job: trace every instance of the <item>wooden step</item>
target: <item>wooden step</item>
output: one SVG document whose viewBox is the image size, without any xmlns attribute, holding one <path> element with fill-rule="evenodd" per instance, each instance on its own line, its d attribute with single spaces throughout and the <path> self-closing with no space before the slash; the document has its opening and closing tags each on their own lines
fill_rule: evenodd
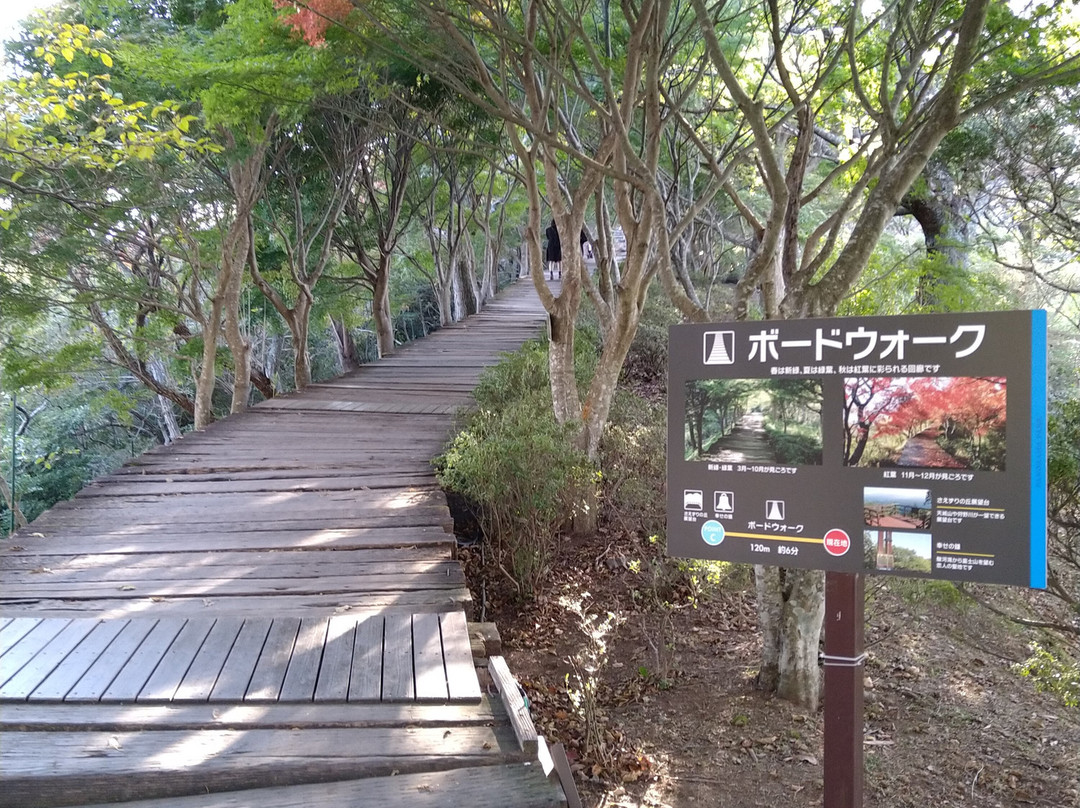
<svg viewBox="0 0 1080 808">
<path fill-rule="evenodd" d="M 328 783 L 243 791 L 122 803 L 123 808 L 310 808 L 314 806 L 337 808 L 352 806 L 431 808 L 454 808 L 459 805 L 475 808 L 557 808 L 567 804 L 558 785 L 546 778 L 539 766 L 519 764 L 468 768 Z M 105 808 L 105 806 L 80 806 L 77 808 Z"/>
</svg>

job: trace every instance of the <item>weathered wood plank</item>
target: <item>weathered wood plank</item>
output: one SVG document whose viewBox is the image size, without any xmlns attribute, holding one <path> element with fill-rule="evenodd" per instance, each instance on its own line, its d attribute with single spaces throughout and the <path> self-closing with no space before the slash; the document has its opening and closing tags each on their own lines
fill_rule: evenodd
<svg viewBox="0 0 1080 808">
<path fill-rule="evenodd" d="M 323 703 L 232 704 L 226 707 L 218 704 L 92 704 L 74 703 L 46 704 L 21 702 L 5 703 L 0 711 L 0 732 L 53 730 L 58 731 L 148 731 L 166 729 L 322 728 L 487 725 L 498 723 L 510 725 L 500 700 L 484 696 L 478 704 L 354 703 L 347 704 Z"/>
<path fill-rule="evenodd" d="M 530 755 L 536 755 L 538 742 L 536 729 L 517 682 L 510 672 L 504 658 L 500 656 L 494 656 L 489 659 L 488 669 L 499 692 L 519 744 L 523 752 Z"/>
<path fill-rule="evenodd" d="M 98 624 L 90 619 L 70 622 L 18 670 L 16 674 L 6 680 L 0 688 L 0 700 L 22 700 L 28 698 L 30 693 L 50 675 L 53 671 Z"/>
<path fill-rule="evenodd" d="M 354 550 L 321 549 L 316 547 L 269 550 L 202 552 L 175 551 L 166 553 L 106 553 L 59 556 L 41 556 L 27 552 L 10 552 L 0 555 L 0 570 L 25 571 L 47 562 L 52 566 L 54 575 L 73 575 L 81 572 L 92 573 L 108 567 L 114 576 L 129 575 L 137 577 L 151 570 L 185 569 L 192 567 L 242 569 L 272 569 L 278 566 L 306 570 L 308 566 L 318 568 L 346 569 L 353 573 L 381 574 L 407 572 L 441 572 L 460 568 L 447 556 L 433 555 L 430 549 L 410 548 L 377 548 Z M 4 649 L 4 634 L 0 631 L 0 650 Z M 15 627 L 10 623 L 6 630 L 15 631 Z"/>
<path fill-rule="evenodd" d="M 235 643 L 244 623 L 243 618 L 233 617 L 221 617 L 216 620 L 206 638 L 183 677 L 173 697 L 173 701 L 207 701 L 214 689 L 225 662 Z"/>
<path fill-rule="evenodd" d="M 59 618 L 48 618 L 40 621 L 17 642 L 0 657 L 0 684 L 4 684 L 14 676 L 39 652 L 44 648 L 69 624 L 70 620 Z"/>
<path fill-rule="evenodd" d="M 385 619 L 384 638 L 382 700 L 387 701 L 412 701 L 415 697 L 412 634 L 412 615 L 388 614 Z"/>
<path fill-rule="evenodd" d="M 415 698 L 419 701 L 446 701 L 448 694 L 439 619 L 438 614 L 415 614 L 412 621 L 413 637 L 413 661 L 415 688 Z"/>
<path fill-rule="evenodd" d="M 150 535 L 138 527 L 118 527 L 110 531 L 42 531 L 44 538 L 20 539 L 20 544 L 30 551 L 41 554 L 56 554 L 118 552 L 166 552 L 177 547 L 178 541 L 183 541 L 183 549 L 189 552 L 199 551 L 262 550 L 287 549 L 304 546 L 332 549 L 355 550 L 371 548 L 406 547 L 434 544 L 452 546 L 453 538 L 441 526 L 369 528 L 329 527 L 312 527 L 308 522 L 287 531 L 276 525 L 265 530 L 253 530 L 251 525 L 241 526 L 236 523 L 226 523 L 218 530 L 184 530 L 182 526 L 162 526 Z"/>
<path fill-rule="evenodd" d="M 549 782 L 539 767 L 508 764 L 399 775 L 321 784 L 299 785 L 253 791 L 234 792 L 126 803 L 125 808 L 285 808 L 309 808 L 313 806 L 410 806 L 414 808 L 447 808 L 465 805 L 475 808 L 560 808 L 566 805 L 557 786 Z"/>
<path fill-rule="evenodd" d="M 352 575 L 302 576 L 215 578 L 196 578 L 192 580 L 121 579 L 116 580 L 68 582 L 63 596 L 69 600 L 88 600 L 106 597 L 217 597 L 250 595 L 272 592 L 284 595 L 311 593 L 332 594 L 336 593 L 395 592 L 414 590 L 450 590 L 463 586 L 464 580 L 453 580 L 445 574 L 421 574 L 357 576 Z M 8 598 L 43 598 L 55 593 L 55 584 L 35 584 L 13 583 L 5 587 L 4 596 Z M 118 585 L 118 581 L 134 580 L 138 583 Z"/>
<path fill-rule="evenodd" d="M 357 617 L 335 616 L 329 620 L 322 660 L 314 693 L 315 702 L 330 701 L 347 702 L 353 656 L 357 621 Z"/>
<path fill-rule="evenodd" d="M 136 648 L 121 669 L 101 695 L 101 698 L 116 701 L 134 701 L 173 642 L 187 623 L 186 619 L 166 617 L 157 621 L 141 644 Z"/>
<path fill-rule="evenodd" d="M 423 728 L 322 729 L 316 732 L 297 730 L 207 730 L 194 734 L 169 730 L 133 733 L 37 732 L 21 734 L 19 744 L 5 743 L 0 750 L 0 764 L 4 772 L 4 788 L 0 793 L 0 808 L 52 808 L 79 802 L 206 793 L 212 791 L 408 773 L 437 768 L 489 765 L 518 759 L 512 732 L 502 727 L 469 727 L 451 729 Z M 42 759 L 54 761 L 49 772 L 42 771 Z M 146 760 L 154 760 L 154 767 L 145 767 Z"/>
<path fill-rule="evenodd" d="M 302 621 L 279 697 L 280 701 L 309 701 L 313 700 L 318 674 L 328 630 L 329 618 L 305 617 Z"/>
<path fill-rule="evenodd" d="M 382 614 L 361 619 L 356 627 L 348 697 L 349 702 L 372 701 L 379 701 L 382 696 L 384 627 L 385 619 Z"/>
<path fill-rule="evenodd" d="M 101 655 L 128 624 L 127 620 L 114 620 L 98 623 L 91 631 L 63 660 L 53 671 L 29 696 L 29 700 L 59 700 L 64 698 L 84 676 Z"/>
<path fill-rule="evenodd" d="M 272 619 L 268 617 L 244 618 L 243 626 L 219 674 L 209 698 L 209 702 L 239 701 L 243 699 L 247 691 L 271 627 Z"/>
<path fill-rule="evenodd" d="M 68 702 L 96 701 L 101 698 L 111 684 L 146 638 L 157 624 L 157 619 L 142 619 L 127 622 L 119 634 L 98 657 L 65 697 Z"/>
<path fill-rule="evenodd" d="M 286 674 L 301 622 L 299 618 L 289 617 L 274 618 L 245 695 L 245 701 L 276 701 Z"/>
<path fill-rule="evenodd" d="M 137 696 L 137 700 L 143 702 L 172 700 L 185 674 L 201 648 L 214 624 L 215 620 L 206 618 L 200 619 L 194 618 L 187 621 L 173 642 L 157 663 L 153 673 Z"/>
<path fill-rule="evenodd" d="M 39 617 L 21 617 L 19 618 L 9 618 L 0 633 L 0 657 L 4 654 L 42 621 Z"/>
<path fill-rule="evenodd" d="M 439 615 L 441 627 L 449 699 L 456 701 L 479 701 L 481 694 L 472 654 L 465 614 L 459 610 Z"/>
<path fill-rule="evenodd" d="M 115 599 L 68 601 L 60 599 L 40 600 L 36 602 L 0 602 L 4 611 L 14 614 L 32 613 L 52 617 L 72 617 L 103 616 L 111 618 L 126 618 L 150 616 L 203 617 L 209 613 L 247 617 L 265 615 L 267 610 L 301 616 L 316 615 L 329 615 L 347 612 L 420 612 L 445 611 L 461 607 L 469 598 L 469 591 L 463 587 L 458 589 L 373 593 L 343 593 L 275 596 L 269 592 L 260 596 L 163 598 L 154 601 L 144 596 L 125 599 L 119 593 Z"/>
</svg>

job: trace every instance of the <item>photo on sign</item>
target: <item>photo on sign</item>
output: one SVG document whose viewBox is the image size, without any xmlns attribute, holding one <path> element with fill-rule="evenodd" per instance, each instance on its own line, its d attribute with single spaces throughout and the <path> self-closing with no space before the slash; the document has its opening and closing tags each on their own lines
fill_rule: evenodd
<svg viewBox="0 0 1080 808">
<path fill-rule="evenodd" d="M 888 529 L 864 531 L 864 553 L 866 569 L 929 574 L 931 569 L 932 536 L 928 533 L 905 533 Z"/>
<path fill-rule="evenodd" d="M 1006 379 L 1002 377 L 851 377 L 844 380 L 844 465 L 860 467 L 900 467 L 986 471 L 1004 471 L 1006 460 Z"/>
<path fill-rule="evenodd" d="M 684 460 L 747 464 L 792 465 L 822 465 L 822 383 L 815 379 L 700 379 L 686 381 L 685 436 Z"/>
<path fill-rule="evenodd" d="M 924 530 L 931 527 L 932 515 L 932 504 L 931 491 L 924 489 L 890 488 L 882 487 L 865 487 L 863 491 L 863 505 L 864 525 L 871 527 L 917 530 Z"/>
</svg>

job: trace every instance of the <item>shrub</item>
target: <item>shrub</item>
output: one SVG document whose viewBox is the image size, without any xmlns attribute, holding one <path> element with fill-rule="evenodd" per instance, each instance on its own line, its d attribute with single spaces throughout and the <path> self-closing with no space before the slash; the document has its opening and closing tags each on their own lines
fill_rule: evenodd
<svg viewBox="0 0 1080 808">
<path fill-rule="evenodd" d="M 766 438 L 772 449 L 778 463 L 794 465 L 819 465 L 822 461 L 822 449 L 820 440 L 813 437 L 797 433 L 785 433 L 772 428 L 766 428 Z"/>
<path fill-rule="evenodd" d="M 475 394 L 479 405 L 436 464 L 441 483 L 478 507 L 478 519 L 495 560 L 523 596 L 531 596 L 541 591 L 548 576 L 560 530 L 567 523 L 582 500 L 580 494 L 594 473 L 583 452 L 573 448 L 571 427 L 560 426 L 554 419 L 547 379 L 547 351 L 541 343 L 531 342 L 485 373 Z"/>
<path fill-rule="evenodd" d="M 1080 666 L 1063 655 L 1057 655 L 1037 643 L 1032 645 L 1030 657 L 1019 666 L 1019 673 L 1023 676 L 1031 678 L 1039 692 L 1049 692 L 1061 699 L 1067 707 L 1080 707 Z"/>
</svg>

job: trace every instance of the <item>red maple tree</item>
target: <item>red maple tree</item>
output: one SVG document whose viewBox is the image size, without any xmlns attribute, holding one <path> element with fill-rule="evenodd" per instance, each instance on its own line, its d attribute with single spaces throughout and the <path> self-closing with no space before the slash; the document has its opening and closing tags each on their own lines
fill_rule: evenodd
<svg viewBox="0 0 1080 808">
<path fill-rule="evenodd" d="M 332 24 L 343 22 L 353 9 L 353 5 L 347 0 L 305 0 L 305 2 L 296 2 L 289 0 L 275 0 L 275 8 L 292 11 L 282 18 L 282 22 L 302 35 L 308 44 L 314 46 L 321 44 L 325 41 L 325 33 Z"/>
</svg>

